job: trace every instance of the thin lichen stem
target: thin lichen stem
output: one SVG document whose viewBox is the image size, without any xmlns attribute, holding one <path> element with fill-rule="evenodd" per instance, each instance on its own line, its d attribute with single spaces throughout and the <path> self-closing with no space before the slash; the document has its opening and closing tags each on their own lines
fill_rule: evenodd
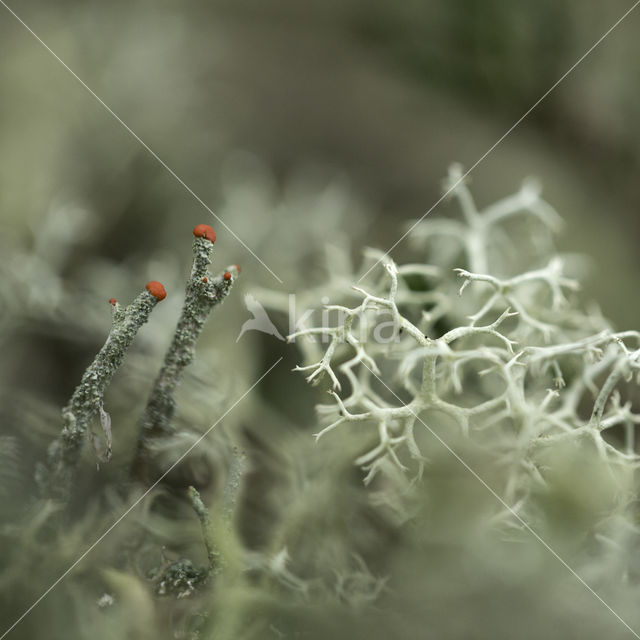
<svg viewBox="0 0 640 640">
<path fill-rule="evenodd" d="M 233 446 L 228 462 L 227 476 L 223 491 L 221 511 L 223 519 L 227 527 L 231 528 L 235 510 L 243 483 L 243 479 L 247 468 L 247 459 L 245 453 Z"/>
<path fill-rule="evenodd" d="M 208 564 L 208 571 L 209 575 L 214 574 L 219 568 L 220 563 L 219 560 L 220 555 L 215 547 L 214 538 L 214 533 L 209 511 L 203 502 L 199 493 L 193 486 L 189 486 L 188 491 L 188 495 L 191 505 L 200 521 L 205 547 L 207 552 Z"/>
</svg>

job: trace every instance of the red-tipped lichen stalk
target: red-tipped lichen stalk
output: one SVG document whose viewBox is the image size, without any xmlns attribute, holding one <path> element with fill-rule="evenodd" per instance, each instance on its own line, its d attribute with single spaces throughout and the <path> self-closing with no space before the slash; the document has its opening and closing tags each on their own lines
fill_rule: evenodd
<svg viewBox="0 0 640 640">
<path fill-rule="evenodd" d="M 186 286 L 185 303 L 163 365 L 154 383 L 146 409 L 141 419 L 136 451 L 132 467 L 132 477 L 144 482 L 148 481 L 148 463 L 151 456 L 151 445 L 153 440 L 160 436 L 172 434 L 175 430 L 172 423 L 176 408 L 174 393 L 181 380 L 184 370 L 194 358 L 196 343 L 211 310 L 225 299 L 240 271 L 236 265 L 230 266 L 215 277 L 209 275 L 207 269 L 211 261 L 211 254 L 216 237 L 215 233 L 210 226 L 201 224 L 194 227 L 193 262 L 190 277 Z"/>
<path fill-rule="evenodd" d="M 112 327 L 105 343 L 92 362 L 85 371 L 79 384 L 62 412 L 63 426 L 60 436 L 50 446 L 48 454 L 48 468 L 46 477 L 40 478 L 43 492 L 53 498 L 62 502 L 69 502 L 75 469 L 92 423 L 103 410 L 103 401 L 104 393 L 114 374 L 121 364 L 127 351 L 140 327 L 145 323 L 156 304 L 166 296 L 164 288 L 159 282 L 153 281 L 146 284 L 146 288 L 128 307 L 122 307 L 113 297 L 109 301 L 113 308 L 112 317 Z"/>
</svg>

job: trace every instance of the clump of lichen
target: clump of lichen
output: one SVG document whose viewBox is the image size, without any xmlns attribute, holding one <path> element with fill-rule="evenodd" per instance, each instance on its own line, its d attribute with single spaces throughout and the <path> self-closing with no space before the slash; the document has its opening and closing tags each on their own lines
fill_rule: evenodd
<svg viewBox="0 0 640 640">
<path fill-rule="evenodd" d="M 398 263 L 380 251 L 366 249 L 364 265 L 355 265 L 344 246 L 326 248 L 326 278 L 313 287 L 303 281 L 291 321 L 297 326 L 288 355 L 299 357 L 313 389 L 277 367 L 281 351 L 250 380 L 275 367 L 268 393 L 254 393 L 242 408 L 236 431 L 197 432 L 204 402 L 216 389 L 221 399 L 214 426 L 230 415 L 219 371 L 209 380 L 201 358 L 185 373 L 206 316 L 238 274 L 234 266 L 214 278 L 206 274 L 211 239 L 196 233 L 194 262 L 181 318 L 140 427 L 146 458 L 144 472 L 131 481 L 132 465 L 115 452 L 109 465 L 78 466 L 78 478 L 110 474 L 94 494 L 77 484 L 91 498 L 64 520 L 58 518 L 61 504 L 33 497 L 0 532 L 5 548 L 19 548 L 0 581 L 9 598 L 0 607 L 10 624 L 41 595 L 40 585 L 56 585 L 38 605 L 15 627 L 35 637 L 44 619 L 52 630 L 66 629 L 68 637 L 209 638 L 405 638 L 485 635 L 492 638 L 531 637 L 616 637 L 638 626 L 637 599 L 640 594 L 640 537 L 637 526 L 636 394 L 632 384 L 640 369 L 640 333 L 615 331 L 594 306 L 583 305 L 579 293 L 580 262 L 556 252 L 552 238 L 561 221 L 530 181 L 515 194 L 479 211 L 456 166 L 452 168 L 447 186 L 461 206 L 462 219 L 430 218 L 410 227 L 413 259 Z M 7 488 L 19 482 L 18 442 L 0 437 Z M 289 295 L 255 290 L 255 299 L 272 309 L 289 310 Z M 178 382 L 185 374 L 193 402 L 179 404 Z M 323 396 L 316 419 L 309 419 L 304 405 Z M 310 315 L 307 307 L 327 296 L 328 304 Z M 190 452 L 188 473 L 179 467 L 185 452 Z M 238 363 L 219 362 L 223 374 Z M 278 387 L 283 410 L 272 400 Z M 114 431 L 114 446 L 125 436 Z"/>
<path fill-rule="evenodd" d="M 324 306 L 321 323 L 302 327 L 288 337 L 316 355 L 310 363 L 295 367 L 316 385 L 326 378 L 333 401 L 317 406 L 321 424 L 315 438 L 331 438 L 348 430 L 362 442 L 354 460 L 377 502 L 410 518 L 422 485 L 435 496 L 439 490 L 433 457 L 444 448 L 485 492 L 490 501 L 473 518 L 498 535 L 537 541 L 594 597 L 594 604 L 610 615 L 597 590 L 630 584 L 630 558 L 638 547 L 635 470 L 640 462 L 635 434 L 640 414 L 632 410 L 637 393 L 626 383 L 640 380 L 640 332 L 614 330 L 594 307 L 586 308 L 580 302 L 578 281 L 567 273 L 573 266 L 553 249 L 552 233 L 559 228 L 560 218 L 541 197 L 539 187 L 528 181 L 519 192 L 482 210 L 477 209 L 459 166 L 452 166 L 446 186 L 460 204 L 462 219 L 427 219 L 410 226 L 414 247 L 421 249 L 426 259 L 398 265 L 388 255 L 368 249 L 368 262 L 348 293 L 340 286 L 325 292 L 332 302 Z M 556 544 L 566 552 L 563 535 L 578 535 L 570 554 L 579 556 L 575 566 L 554 549 Z M 582 577 L 592 575 L 595 557 L 602 563 L 592 583 Z M 588 470 L 580 489 L 569 484 Z M 356 292 L 359 304 L 345 304 Z M 637 591 L 640 586 L 634 578 L 629 588 Z"/>
<path fill-rule="evenodd" d="M 178 598 L 182 598 L 190 596 L 196 589 L 206 581 L 208 574 L 207 569 L 194 567 L 192 561 L 188 559 L 183 559 L 172 563 L 162 571 L 159 577 L 152 573 L 149 577 L 155 583 L 155 593 L 160 596 L 165 596 L 172 595 Z"/>
</svg>

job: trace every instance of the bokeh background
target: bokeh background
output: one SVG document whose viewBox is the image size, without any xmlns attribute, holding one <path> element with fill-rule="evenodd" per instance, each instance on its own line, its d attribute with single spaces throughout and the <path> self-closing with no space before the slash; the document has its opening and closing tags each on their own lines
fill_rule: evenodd
<svg viewBox="0 0 640 640">
<path fill-rule="evenodd" d="M 242 263 L 244 286 L 269 286 L 290 293 L 313 271 L 320 243 L 347 236 L 356 254 L 364 244 L 387 249 L 404 233 L 406 221 L 418 218 L 440 198 L 442 178 L 452 160 L 472 166 L 629 7 L 621 0 L 590 6 L 571 0 L 541 2 L 411 1 L 402 3 L 345 1 L 278 2 L 23 3 L 14 9 L 44 42 L 285 282 L 281 285 L 135 140 L 5 8 L 1 16 L 0 208 L 2 223 L 3 316 L 12 326 L 1 369 L 3 384 L 38 385 L 52 399 L 62 403 L 78 376 L 70 346 L 40 340 L 52 327 L 26 327 L 21 317 L 28 299 L 30 324 L 47 323 L 41 312 L 61 308 L 61 290 L 97 294 L 84 311 L 108 327 L 105 309 L 96 305 L 105 298 L 130 299 L 151 276 L 181 288 L 179 269 L 189 263 L 188 229 L 200 221 L 212 222 L 219 233 L 217 265 Z M 591 271 L 583 286 L 618 327 L 635 327 L 640 304 L 634 292 L 639 271 L 640 144 L 637 21 L 634 12 L 472 172 L 472 186 L 481 206 L 515 190 L 523 178 L 534 175 L 543 183 L 545 195 L 567 221 L 559 248 L 588 255 Z M 392 254 L 399 260 L 408 253 L 406 239 Z M 445 202 L 429 215 L 448 215 Z M 89 323 L 80 321 L 72 333 L 87 331 Z"/>
<path fill-rule="evenodd" d="M 16 440 L 22 469 L 32 468 L 57 428 L 58 412 L 106 334 L 111 319 L 107 299 L 130 300 L 150 278 L 163 281 L 171 295 L 155 312 L 109 396 L 114 418 L 135 423 L 180 309 L 182 284 L 190 262 L 190 230 L 198 222 L 212 223 L 218 234 L 215 265 L 242 264 L 242 276 L 233 295 L 215 315 L 202 337 L 200 364 L 184 395 L 199 393 L 201 413 L 185 413 L 205 427 L 214 420 L 221 399 L 238 396 L 281 354 L 285 364 L 257 390 L 262 405 L 242 407 L 227 422 L 246 429 L 263 426 L 267 433 L 289 420 L 290 433 L 313 432 L 315 392 L 287 370 L 299 360 L 295 350 L 268 336 L 248 335 L 234 342 L 247 315 L 242 294 L 255 289 L 302 293 L 326 279 L 322 246 L 330 241 L 355 259 L 366 244 L 387 250 L 404 232 L 408 221 L 418 218 L 441 197 L 443 176 L 452 160 L 471 167 L 632 4 L 620 0 L 588 5 L 577 0 L 421 0 L 226 1 L 42 2 L 29 0 L 11 5 L 22 19 L 284 282 L 280 283 L 4 8 L 0 6 L 0 282 L 2 432 Z M 622 22 L 474 171 L 470 182 L 480 205 L 515 191 L 525 176 L 538 177 L 546 198 L 567 221 L 557 244 L 562 252 L 586 254 L 589 267 L 584 291 L 620 329 L 638 327 L 640 170 L 639 9 Z M 23 470 L 3 483 L 7 506 L 15 487 L 29 485 L 31 475 Z M 392 252 L 399 261 L 412 254 L 406 240 Z M 448 215 L 452 208 L 445 202 L 429 215 Z M 259 525 L 249 534 L 260 541 Z"/>
</svg>

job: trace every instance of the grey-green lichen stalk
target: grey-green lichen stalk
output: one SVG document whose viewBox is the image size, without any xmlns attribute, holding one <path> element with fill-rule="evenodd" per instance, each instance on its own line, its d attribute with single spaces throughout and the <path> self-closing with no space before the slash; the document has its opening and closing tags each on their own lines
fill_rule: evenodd
<svg viewBox="0 0 640 640">
<path fill-rule="evenodd" d="M 154 439 L 172 434 L 175 430 L 172 423 L 176 408 L 174 394 L 181 380 L 184 370 L 194 359 L 196 343 L 210 312 L 225 299 L 240 271 L 237 265 L 231 265 L 215 277 L 211 277 L 208 272 L 215 236 L 213 229 L 207 225 L 198 225 L 194 228 L 193 263 L 190 276 L 186 286 L 186 294 L 185 303 L 163 365 L 154 383 L 147 406 L 140 422 L 140 429 L 132 469 L 132 476 L 143 482 L 148 482 L 148 465 L 151 454 L 151 446 Z"/>
<path fill-rule="evenodd" d="M 127 351 L 140 327 L 145 323 L 156 304 L 166 296 L 164 288 L 159 282 L 153 281 L 146 284 L 146 290 L 139 294 L 130 305 L 123 307 L 114 299 L 110 300 L 113 310 L 112 328 L 105 343 L 84 373 L 80 382 L 67 404 L 62 411 L 63 427 L 60 436 L 51 445 L 48 452 L 48 467 L 46 480 L 41 477 L 43 492 L 53 499 L 66 503 L 69 499 L 75 470 L 79 461 L 82 448 L 91 429 L 91 425 L 99 413 L 107 436 L 106 460 L 110 457 L 110 429 L 107 425 L 109 418 L 103 407 L 104 394 L 114 374 L 121 364 Z"/>
</svg>

